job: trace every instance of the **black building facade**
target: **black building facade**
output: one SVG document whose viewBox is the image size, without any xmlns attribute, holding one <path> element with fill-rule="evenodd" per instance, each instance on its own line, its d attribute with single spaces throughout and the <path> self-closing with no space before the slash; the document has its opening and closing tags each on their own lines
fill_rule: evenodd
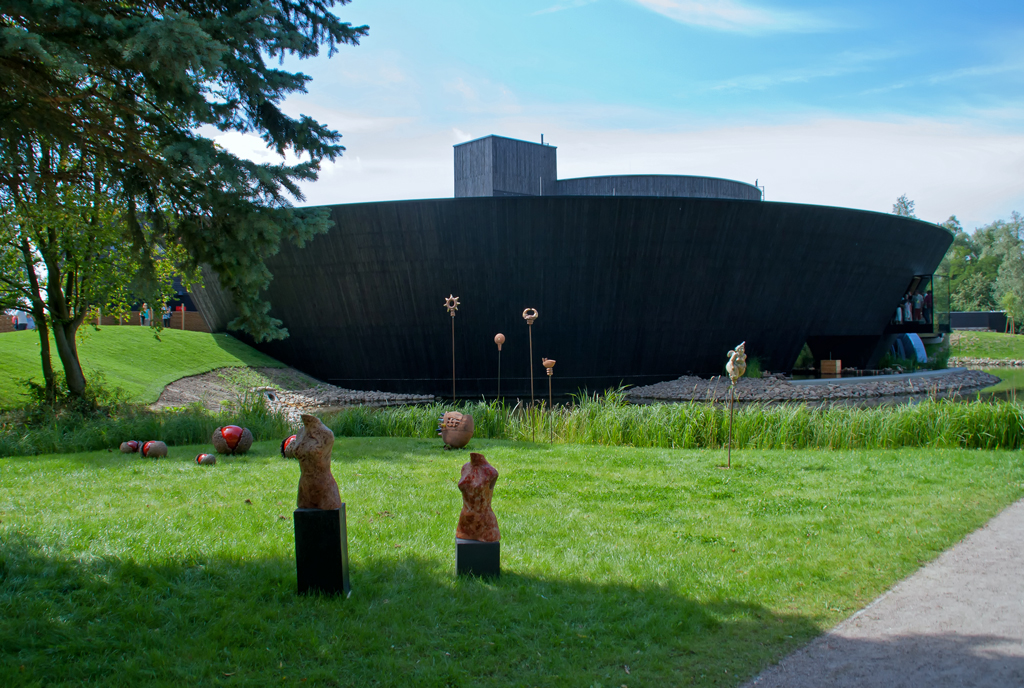
<svg viewBox="0 0 1024 688">
<path fill-rule="evenodd" d="M 789 371 L 806 341 L 818 358 L 842 358 L 845 366 L 868 366 L 887 349 L 886 326 L 913 276 L 932 274 L 953 239 L 948 231 L 933 224 L 892 215 L 822 206 L 763 202 L 756 186 L 728 180 L 652 175 L 557 180 L 554 147 L 489 136 L 455 148 L 456 198 L 340 205 L 329 208 L 335 227 L 301 249 L 286 245 L 268 264 L 275 277 L 266 295 L 292 336 L 257 348 L 318 378 L 349 388 L 451 394 L 451 321 L 442 304 L 450 293 L 461 298 L 455 325 L 456 386 L 459 396 L 494 396 L 499 355 L 492 338 L 500 331 L 507 337 L 501 353 L 503 395 L 529 395 L 530 358 L 524 308 L 536 308 L 540 315 L 533 327 L 533 366 L 539 389 L 546 386 L 540 358 L 554 358 L 556 391 L 599 390 L 617 384 L 647 384 L 691 373 L 707 376 L 722 374 L 726 351 L 742 341 L 767 370 Z M 209 274 L 206 289 L 193 296 L 215 330 L 222 330 L 233 317 L 232 305 Z"/>
</svg>

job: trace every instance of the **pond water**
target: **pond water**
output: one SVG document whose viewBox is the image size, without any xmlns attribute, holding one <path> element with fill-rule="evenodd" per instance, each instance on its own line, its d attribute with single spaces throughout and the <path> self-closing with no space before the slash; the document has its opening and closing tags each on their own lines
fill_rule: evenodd
<svg viewBox="0 0 1024 688">
<path fill-rule="evenodd" d="M 1024 368 L 989 368 L 984 371 L 1000 378 L 1000 383 L 984 389 L 979 392 L 982 398 L 998 398 L 1010 400 L 1024 400 Z"/>
</svg>

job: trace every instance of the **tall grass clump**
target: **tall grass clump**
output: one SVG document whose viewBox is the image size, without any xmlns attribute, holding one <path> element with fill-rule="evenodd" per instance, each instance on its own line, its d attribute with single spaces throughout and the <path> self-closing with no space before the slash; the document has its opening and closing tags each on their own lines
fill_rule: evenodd
<svg viewBox="0 0 1024 688">
<path fill-rule="evenodd" d="M 640 405 L 628 404 L 620 391 L 602 396 L 582 394 L 569 404 L 556 406 L 551 414 L 543 405 L 531 411 L 520 404 L 488 403 L 446 404 L 380 409 L 357 408 L 341 411 L 324 419 L 337 436 L 432 437 L 437 435 L 437 419 L 445 412 L 454 408 L 474 416 L 476 438 L 548 441 L 550 421 L 554 428 L 554 442 L 561 443 L 673 448 L 723 448 L 729 435 L 727 406 L 700 402 Z M 733 439 L 734 448 L 769 449 L 882 449 L 908 447 L 992 449 L 1018 449 L 1024 446 L 1024 405 L 1017 402 L 961 402 L 949 400 L 928 400 L 915 404 L 870 408 L 790 404 L 745 406 L 736 411 Z"/>
<path fill-rule="evenodd" d="M 172 446 L 209 442 L 215 428 L 228 424 L 237 424 L 250 429 L 258 441 L 290 435 L 290 427 L 284 415 L 270 410 L 259 392 L 243 391 L 236 396 L 235 403 L 228 409 L 212 414 L 199 404 L 157 412 L 136 405 L 123 405 L 94 411 L 90 413 L 78 411 L 33 411 L 29 413 L 9 413 L 0 419 L 0 457 L 9 456 L 87 451 L 117 447 L 122 441 L 159 439 Z"/>
</svg>

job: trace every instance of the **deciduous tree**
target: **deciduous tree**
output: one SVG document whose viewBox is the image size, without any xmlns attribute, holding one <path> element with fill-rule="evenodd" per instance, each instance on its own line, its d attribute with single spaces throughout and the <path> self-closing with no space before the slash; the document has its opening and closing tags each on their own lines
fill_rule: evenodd
<svg viewBox="0 0 1024 688">
<path fill-rule="evenodd" d="M 11 226 L 54 226 L 31 217 L 21 200 L 78 184 L 93 194 L 97 183 L 117 212 L 117 221 L 108 227 L 119 235 L 94 242 L 74 219 L 65 229 L 77 227 L 85 233 L 60 244 L 73 254 L 99 246 L 116 246 L 139 267 L 138 283 L 155 282 L 161 248 L 180 246 L 187 252 L 190 269 L 204 262 L 215 270 L 223 287 L 232 294 L 241 315 L 231 326 L 247 330 L 258 340 L 287 336 L 259 294 L 272 279 L 263 262 L 285 239 L 300 245 L 330 225 L 323 210 L 291 208 L 292 200 L 303 199 L 297 184 L 316 178 L 322 159 L 332 160 L 342 153 L 339 134 L 306 116 L 288 117 L 280 106 L 287 95 L 305 90 L 309 77 L 272 64 L 289 56 L 308 59 L 358 41 L 368 30 L 342 21 L 331 11 L 349 0 L 295 2 L 287 0 L 209 2 L 176 0 L 123 3 L 112 0 L 4 0 L 0 5 L 0 184 L 6 204 L 18 212 Z M 216 145 L 205 133 L 219 130 L 258 134 L 277 154 L 292 153 L 300 161 L 295 165 L 247 162 Z M 61 327 L 77 321 L 47 297 L 47 310 Z M 58 151 L 73 163 L 57 166 L 38 164 L 45 151 Z M 45 212 L 80 217 L 62 201 L 45 206 Z M 32 259 L 47 262 L 40 248 L 28 247 Z M 34 295 L 50 289 L 49 282 L 27 287 Z"/>
</svg>

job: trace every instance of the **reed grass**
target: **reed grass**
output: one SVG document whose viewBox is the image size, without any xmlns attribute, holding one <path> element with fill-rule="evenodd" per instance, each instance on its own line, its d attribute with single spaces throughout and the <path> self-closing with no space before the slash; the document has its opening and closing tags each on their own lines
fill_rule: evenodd
<svg viewBox="0 0 1024 688">
<path fill-rule="evenodd" d="M 704 402 L 638 405 L 627 403 L 621 390 L 599 395 L 580 395 L 570 404 L 533 408 L 497 402 L 403 406 L 380 409 L 356 407 L 324 415 L 322 420 L 340 437 L 383 437 L 436 438 L 438 417 L 453 408 L 474 416 L 476 438 L 557 443 L 660 448 L 719 449 L 726 446 L 728 435 L 728 407 Z M 910 448 L 1016 449 L 1024 447 L 1024 403 L 1018 401 L 968 402 L 929 399 L 917 404 L 870 408 L 790 404 L 745 406 L 736 410 L 733 431 L 733 449 L 881 449 Z M 30 427 L 12 416 L 0 424 L 0 456 L 74 452 L 113 448 L 126 439 L 160 439 L 173 446 L 207 441 L 215 428 L 232 422 L 249 428 L 258 440 L 280 439 L 297 430 L 282 414 L 269 411 L 257 393 L 246 393 L 228 410 L 212 414 L 197 406 L 157 413 L 134 408 L 108 418 L 56 418 Z"/>
<path fill-rule="evenodd" d="M 1018 449 L 1024 446 L 1024 405 L 1018 402 L 964 402 L 931 399 L 918 403 L 892 407 L 860 408 L 844 406 L 818 407 L 797 404 L 751 405 L 736 410 L 732 447 L 742 449 L 887 449 L 907 447 L 985 449 Z M 458 410 L 474 415 L 476 437 L 522 441 L 552 439 L 556 443 L 692 449 L 725 447 L 728 436 L 728 407 L 703 402 L 639 405 L 627 404 L 620 392 L 611 392 L 602 397 L 583 395 L 572 404 L 558 405 L 551 411 L 495 402 L 458 405 Z M 325 417 L 325 421 L 338 436 L 435 437 L 438 417 L 454 407 L 445 403 L 426 406 L 382 409 L 353 408 Z"/>
</svg>

